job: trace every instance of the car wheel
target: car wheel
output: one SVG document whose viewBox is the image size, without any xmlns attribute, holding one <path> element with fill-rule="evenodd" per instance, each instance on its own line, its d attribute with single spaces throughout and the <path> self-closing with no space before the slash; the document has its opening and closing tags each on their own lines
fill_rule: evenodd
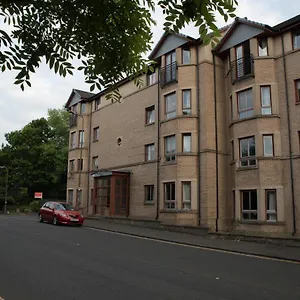
<svg viewBox="0 0 300 300">
<path fill-rule="evenodd" d="M 56 216 L 54 216 L 53 219 L 52 223 L 54 224 L 52 225 L 58 225 L 59 223 Z"/>
<path fill-rule="evenodd" d="M 38 218 L 40 223 L 42 223 L 44 221 L 41 214 L 39 214 Z"/>
</svg>

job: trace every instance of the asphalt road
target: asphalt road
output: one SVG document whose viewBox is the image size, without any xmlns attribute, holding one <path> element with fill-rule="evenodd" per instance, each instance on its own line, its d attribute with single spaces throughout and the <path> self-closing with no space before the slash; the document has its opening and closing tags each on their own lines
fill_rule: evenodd
<svg viewBox="0 0 300 300">
<path fill-rule="evenodd" d="M 289 263 L 204 250 L 131 237 L 89 229 L 84 227 L 80 228 L 42 224 L 29 217 L 0 216 L 0 299 L 9 300 L 65 300 L 78 299 L 91 300 L 130 299 L 149 300 L 157 299 L 242 300 L 265 299 L 280 300 L 284 299 L 293 300 L 300 300 L 300 264 Z"/>
</svg>

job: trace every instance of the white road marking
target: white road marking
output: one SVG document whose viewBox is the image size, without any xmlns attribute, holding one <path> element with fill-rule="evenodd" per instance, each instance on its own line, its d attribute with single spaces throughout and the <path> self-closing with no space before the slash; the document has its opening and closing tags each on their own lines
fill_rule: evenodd
<svg viewBox="0 0 300 300">
<path fill-rule="evenodd" d="M 191 245 L 178 242 L 174 242 L 157 239 L 149 237 L 144 237 L 132 234 L 118 232 L 96 228 L 84 227 L 90 230 L 98 231 L 112 234 L 130 237 L 138 239 L 147 240 L 161 243 L 174 245 L 191 248 L 203 250 L 208 251 L 223 253 L 235 255 L 240 256 L 255 258 L 274 261 L 287 263 L 300 265 L 300 262 L 286 259 L 284 259 L 268 257 L 261 255 L 250 254 L 235 252 L 236 251 L 218 249 L 202 246 Z"/>
</svg>

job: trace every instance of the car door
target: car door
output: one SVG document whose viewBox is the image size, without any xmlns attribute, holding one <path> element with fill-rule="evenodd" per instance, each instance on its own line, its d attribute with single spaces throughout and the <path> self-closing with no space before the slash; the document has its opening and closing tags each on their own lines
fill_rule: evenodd
<svg viewBox="0 0 300 300">
<path fill-rule="evenodd" d="M 48 221 L 51 221 L 52 222 L 54 215 L 54 204 L 51 202 L 50 201 L 48 208 Z"/>
<path fill-rule="evenodd" d="M 41 215 L 43 220 L 47 220 L 47 212 L 49 203 L 47 202 L 41 207 L 40 212 Z"/>
</svg>

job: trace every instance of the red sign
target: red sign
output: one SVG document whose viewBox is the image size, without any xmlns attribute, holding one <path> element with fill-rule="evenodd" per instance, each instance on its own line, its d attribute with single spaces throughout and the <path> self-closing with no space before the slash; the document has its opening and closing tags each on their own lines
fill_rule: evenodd
<svg viewBox="0 0 300 300">
<path fill-rule="evenodd" d="M 43 197 L 43 193 L 41 192 L 35 192 L 34 194 L 34 198 L 38 199 L 42 199 Z"/>
</svg>

